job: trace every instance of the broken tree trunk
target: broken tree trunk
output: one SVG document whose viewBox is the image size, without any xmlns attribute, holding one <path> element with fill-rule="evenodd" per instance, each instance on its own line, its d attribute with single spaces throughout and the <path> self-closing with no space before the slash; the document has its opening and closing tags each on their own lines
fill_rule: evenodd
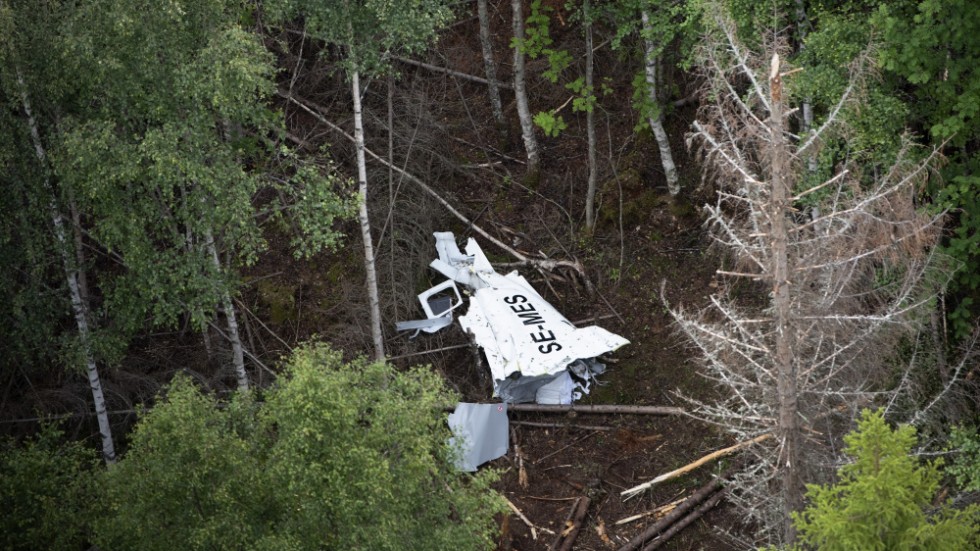
<svg viewBox="0 0 980 551">
<path fill-rule="evenodd" d="M 698 490 L 668 514 L 628 542 L 625 546 L 621 547 L 618 551 L 634 551 L 640 548 L 644 543 L 658 535 L 687 514 L 693 508 L 721 490 L 724 484 L 724 475 L 714 479 Z"/>
<path fill-rule="evenodd" d="M 682 467 L 658 476 L 652 480 L 621 492 L 625 499 L 628 499 L 659 483 L 682 475 L 692 471 L 705 464 L 713 460 L 729 455 L 749 446 L 763 441 L 772 437 L 772 433 L 767 433 L 758 436 L 750 440 L 738 443 L 734 445 L 711 453 L 697 460 Z"/>
</svg>

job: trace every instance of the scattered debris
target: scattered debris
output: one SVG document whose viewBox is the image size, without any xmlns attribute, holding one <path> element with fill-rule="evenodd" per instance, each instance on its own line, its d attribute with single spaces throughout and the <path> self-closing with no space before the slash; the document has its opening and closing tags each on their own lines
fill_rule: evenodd
<svg viewBox="0 0 980 551">
<path fill-rule="evenodd" d="M 630 516 L 622 519 L 614 523 L 615 526 L 626 524 L 649 516 L 653 516 L 658 519 L 671 512 L 680 504 L 687 500 L 686 499 L 679 499 L 658 507 L 650 511 Z"/>
<path fill-rule="evenodd" d="M 448 416 L 448 423 L 454 435 L 450 440 L 450 445 L 459 449 L 460 454 L 457 460 L 457 468 L 463 471 L 474 472 L 480 464 L 501 457 L 507 453 L 509 428 L 507 414 L 507 404 L 483 404 L 459 403 L 454 412 Z"/>
<path fill-rule="evenodd" d="M 597 534 L 602 541 L 607 545 L 611 547 L 614 543 L 607 533 L 604 520 L 600 518 L 595 528 Z"/>
<path fill-rule="evenodd" d="M 485 353 L 494 382 L 494 393 L 507 403 L 569 404 L 588 392 L 595 376 L 605 372 L 605 365 L 595 358 L 628 344 L 629 340 L 596 326 L 577 328 L 549 304 L 516 270 L 505 275 L 497 274 L 475 239 L 469 238 L 464 254 L 459 250 L 452 232 L 436 232 L 437 257 L 429 266 L 450 279 L 418 295 L 427 319 L 397 323 L 398 331 L 410 330 L 436 332 L 452 322 L 452 311 L 463 302 L 456 283 L 463 285 L 469 294 L 468 312 L 459 318 L 459 325 Z"/>
</svg>

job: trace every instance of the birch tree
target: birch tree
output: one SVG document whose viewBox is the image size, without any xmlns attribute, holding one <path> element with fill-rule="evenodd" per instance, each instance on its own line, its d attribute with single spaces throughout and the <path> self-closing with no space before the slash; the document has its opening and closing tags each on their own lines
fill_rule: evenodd
<svg viewBox="0 0 980 551">
<path fill-rule="evenodd" d="M 789 83 L 794 71 L 782 61 L 783 43 L 772 44 L 762 53 L 751 51 L 738 41 L 733 23 L 723 15 L 712 14 L 713 29 L 699 54 L 705 79 L 704 102 L 689 140 L 697 145 L 717 195 L 716 203 L 705 207 L 712 236 L 730 259 L 718 273 L 724 282 L 758 286 L 767 294 L 766 307 L 757 312 L 739 303 L 726 284 L 703 312 L 672 310 L 679 327 L 701 353 L 706 377 L 720 386 L 723 398 L 714 402 L 692 400 L 700 417 L 725 429 L 741 440 L 773 433 L 752 448 L 750 466 L 737 476 L 733 499 L 742 509 L 760 543 L 791 542 L 796 538 L 789 514 L 802 506 L 803 482 L 834 461 L 831 455 L 838 433 L 835 417 L 856 415 L 856 409 L 902 389 L 889 386 L 885 359 L 901 337 L 916 329 L 945 277 L 934 269 L 940 217 L 921 214 L 914 203 L 921 185 L 929 178 L 932 156 L 922 161 L 907 146 L 888 170 L 864 175 L 860 167 L 841 161 L 827 180 L 816 183 L 806 176 L 805 159 L 826 140 L 844 130 L 839 119 L 842 108 L 859 97 L 866 58 L 855 60 L 850 85 L 814 131 L 802 138 L 793 134 L 787 120 L 797 111 Z"/>
<path fill-rule="evenodd" d="M 496 65 L 492 44 L 487 0 L 477 0 L 481 51 L 484 62 L 486 76 L 488 83 L 488 93 L 494 118 L 499 129 L 503 129 L 507 126 L 503 114 L 502 103 L 497 80 Z"/>
<path fill-rule="evenodd" d="M 540 168 L 540 157 L 537 140 L 534 133 L 534 124 L 528 100 L 526 88 L 525 53 L 525 37 L 523 7 L 523 0 L 511 0 L 513 33 L 512 47 L 514 51 L 513 66 L 514 89 L 523 142 L 527 156 L 528 178 L 536 181 Z"/>
<path fill-rule="evenodd" d="M 370 323 L 375 359 L 380 362 L 385 356 L 374 249 L 368 212 L 369 187 L 367 177 L 362 109 L 362 91 L 360 81 L 363 76 L 379 76 L 389 71 L 388 54 L 399 52 L 412 53 L 424 49 L 435 37 L 436 31 L 450 21 L 452 16 L 448 0 L 426 0 L 415 2 L 400 2 L 396 0 L 368 0 L 364 2 L 323 2 L 315 0 L 277 1 L 266 3 L 265 7 L 274 20 L 282 21 L 297 16 L 304 17 L 308 34 L 327 43 L 343 46 L 345 53 L 343 65 L 351 84 L 358 185 L 361 201 L 358 213 L 364 247 L 364 263 L 366 275 L 366 285 L 370 306 Z"/>
<path fill-rule="evenodd" d="M 655 140 L 670 195 L 675 196 L 680 193 L 679 175 L 667 133 L 663 123 L 665 110 L 663 69 L 665 53 L 672 42 L 691 33 L 692 23 L 695 19 L 689 12 L 697 12 L 698 4 L 694 2 L 669 4 L 658 3 L 647 0 L 621 0 L 605 6 L 617 26 L 611 46 L 616 49 L 623 47 L 623 41 L 631 35 L 640 37 L 640 54 L 643 61 L 641 73 L 633 80 L 634 88 L 633 102 L 643 120 L 637 125 L 638 129 L 649 128 Z"/>
</svg>

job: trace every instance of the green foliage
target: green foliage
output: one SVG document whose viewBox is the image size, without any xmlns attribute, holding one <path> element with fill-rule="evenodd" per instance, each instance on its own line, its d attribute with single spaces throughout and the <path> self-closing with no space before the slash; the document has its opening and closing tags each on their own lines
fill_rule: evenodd
<svg viewBox="0 0 980 551">
<path fill-rule="evenodd" d="M 139 420 L 128 454 L 105 475 L 105 508 L 96 524 L 96 542 L 105 549 L 472 549 L 493 547 L 494 513 L 501 511 L 501 500 L 488 488 L 495 475 L 487 471 L 472 477 L 455 472 L 446 442 L 449 434 L 441 408 L 453 400 L 438 375 L 425 368 L 400 373 L 388 365 L 357 360 L 345 365 L 340 354 L 321 345 L 299 349 L 290 360 L 286 373 L 262 403 L 240 394 L 225 406 L 196 388 L 186 377 L 177 377 L 159 403 Z"/>
<path fill-rule="evenodd" d="M 96 454 L 78 443 L 62 443 L 62 433 L 47 425 L 37 436 L 18 446 L 12 441 L 0 441 L 0 511 L 0 548 L 8 550 L 74 550 L 85 549 L 88 535 L 89 512 L 95 499 L 95 489 L 92 473 L 98 462 Z"/>
<path fill-rule="evenodd" d="M 50 215 L 51 200 L 66 217 L 73 208 L 78 214 L 88 257 L 93 250 L 104 254 L 107 261 L 83 264 L 93 299 L 94 342 L 97 360 L 112 364 L 123 354 L 132 334 L 150 326 L 173 326 L 189 315 L 198 326 L 211 318 L 222 296 L 237 289 L 236 266 L 252 264 L 265 246 L 257 213 L 261 191 L 275 188 L 277 201 L 268 208 L 293 222 L 301 235 L 289 235 L 299 254 L 308 255 L 340 243 L 334 221 L 351 215 L 353 200 L 341 198 L 344 187 L 328 165 L 314 169 L 273 141 L 282 132 L 283 118 L 266 104 L 274 89 L 274 60 L 257 35 L 239 26 L 243 6 L 238 0 L 151 2 L 147 0 L 106 0 L 87 4 L 14 1 L 0 9 L 0 26 L 12 30 L 0 42 L 0 101 L 4 106 L 0 147 L 5 169 L 0 175 L 0 212 L 10 212 L 3 234 L 25 237 L 0 241 L 5 257 L 24 259 L 3 274 L 3 306 L 42 339 L 44 347 L 25 337 L 22 362 L 48 361 L 50 342 L 64 342 L 55 354 L 75 364 L 77 343 L 53 333 L 69 308 Z M 26 126 L 16 75 L 23 75 L 50 164 L 40 167 Z M 212 241 L 231 266 L 215 266 L 207 244 Z"/>
<path fill-rule="evenodd" d="M 945 550 L 975 548 L 980 531 L 980 508 L 972 506 L 964 510 L 955 510 L 948 506 L 930 514 L 941 476 L 936 463 L 920 463 L 911 453 L 916 443 L 915 429 L 911 426 L 889 427 L 882 413 L 865 410 L 862 414 L 856 430 L 845 436 L 846 452 L 854 461 L 838 469 L 840 481 L 832 486 L 808 485 L 809 504 L 804 511 L 793 516 L 802 543 L 824 551 L 847 550 L 900 550 L 904 549 Z"/>
<path fill-rule="evenodd" d="M 543 130 L 548 137 L 556 137 L 568 126 L 563 117 L 554 113 L 555 112 L 539 112 L 534 115 L 533 122 Z"/>
<path fill-rule="evenodd" d="M 261 4 L 270 21 L 280 23 L 296 17 L 303 17 L 307 32 L 328 43 L 347 46 L 347 54 L 343 63 L 348 72 L 355 70 L 364 75 L 379 75 L 390 71 L 389 55 L 393 53 L 410 55 L 424 50 L 436 37 L 437 31 L 452 21 L 451 1 L 445 0 L 371 0 L 349 1 L 297 0 L 269 0 Z"/>
<path fill-rule="evenodd" d="M 952 427 L 949 439 L 949 450 L 956 452 L 951 463 L 946 469 L 946 473 L 952 476 L 958 486 L 965 491 L 980 491 L 980 437 L 975 426 L 961 426 Z"/>
</svg>

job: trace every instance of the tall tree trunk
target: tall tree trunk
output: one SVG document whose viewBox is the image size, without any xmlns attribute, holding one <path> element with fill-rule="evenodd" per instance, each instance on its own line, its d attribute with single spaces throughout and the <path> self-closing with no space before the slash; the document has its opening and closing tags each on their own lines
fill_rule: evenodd
<svg viewBox="0 0 980 551">
<path fill-rule="evenodd" d="M 514 85 L 517 107 L 523 139 L 527 155 L 528 179 L 537 180 L 540 162 L 537 142 L 534 133 L 534 126 L 526 92 L 525 69 L 525 58 L 523 48 L 524 33 L 522 0 L 511 0 L 513 23 L 513 32 L 518 44 L 514 49 Z"/>
<path fill-rule="evenodd" d="M 360 95 L 359 72 L 355 69 L 351 73 L 354 113 L 355 135 L 359 191 L 361 195 L 361 201 L 359 207 L 359 218 L 364 248 L 364 260 L 366 276 L 366 283 L 370 305 L 370 319 L 372 336 L 374 347 L 374 356 L 376 361 L 384 361 L 385 357 L 383 338 L 381 323 L 380 304 L 370 222 L 368 216 L 367 201 L 368 195 L 364 136 Z M 355 53 L 351 47 L 350 55 L 354 57 Z"/>
<path fill-rule="evenodd" d="M 799 448 L 800 442 L 800 431 L 798 419 L 798 396 L 796 364 L 793 355 L 795 344 L 795 330 L 791 314 L 791 305 L 788 257 L 788 244 L 789 238 L 786 218 L 790 208 L 788 198 L 791 173 L 789 148 L 784 132 L 782 88 L 779 56 L 773 55 L 770 76 L 771 113 L 769 127 L 772 146 L 769 217 L 770 237 L 772 244 L 771 269 L 776 322 L 775 349 L 777 376 L 778 420 L 777 434 L 782 445 L 782 454 L 779 459 L 784 513 L 784 543 L 793 544 L 796 536 L 790 513 L 801 509 L 802 503 Z"/>
<path fill-rule="evenodd" d="M 507 125 L 504 119 L 499 89 L 497 83 L 496 67 L 491 39 L 487 0 L 478 0 L 479 32 L 482 52 L 488 84 L 488 93 L 490 98 L 493 115 L 499 130 L 503 131 Z"/>
<path fill-rule="evenodd" d="M 70 299 L 94 404 L 101 437 L 103 458 L 107 464 L 115 463 L 116 457 L 105 399 L 97 366 L 92 349 L 91 334 L 87 318 L 87 294 L 83 294 L 83 287 L 79 285 L 78 271 L 74 267 L 63 216 L 58 208 L 56 196 L 53 187 L 45 175 L 45 186 L 50 195 L 49 202 L 49 211 L 70 294 Z M 35 152 L 41 166 L 41 170 L 47 172 L 46 152 L 41 141 L 37 122 L 33 114 L 23 78 L 18 73 L 17 80 L 20 89 L 23 108 L 27 116 Z M 78 256 L 78 260 L 83 260 L 83 256 Z M 82 255 L 77 250 L 75 254 Z"/>
<path fill-rule="evenodd" d="M 230 294 L 227 289 L 223 289 L 221 295 L 221 306 L 225 314 L 228 333 L 227 337 L 232 348 L 232 359 L 239 391 L 245 391 L 249 389 L 249 381 L 244 362 L 244 352 L 235 310 Z M 212 231 L 209 227 L 205 232 L 206 246 L 216 272 L 219 273 L 223 272 Z"/>
<path fill-rule="evenodd" d="M 643 28 L 645 52 L 645 75 L 649 96 L 649 100 L 657 109 L 657 116 L 648 118 L 649 123 L 659 148 L 662 164 L 667 181 L 670 195 L 675 196 L 680 192 L 679 178 L 672 154 L 668 137 L 662 124 L 663 116 L 658 99 L 657 72 L 659 61 L 656 51 L 656 47 L 651 35 L 653 31 L 650 23 L 650 19 L 647 10 L 642 10 L 641 15 Z"/>
<path fill-rule="evenodd" d="M 590 106 L 586 113 L 588 148 L 588 178 L 586 198 L 586 227 L 590 233 L 595 227 L 595 200 L 597 180 L 596 143 L 596 134 L 594 120 L 594 106 Z M 589 0 L 583 0 L 583 10 L 586 44 L 586 61 L 585 84 L 587 93 L 594 95 L 594 65 L 593 38 Z"/>
</svg>

